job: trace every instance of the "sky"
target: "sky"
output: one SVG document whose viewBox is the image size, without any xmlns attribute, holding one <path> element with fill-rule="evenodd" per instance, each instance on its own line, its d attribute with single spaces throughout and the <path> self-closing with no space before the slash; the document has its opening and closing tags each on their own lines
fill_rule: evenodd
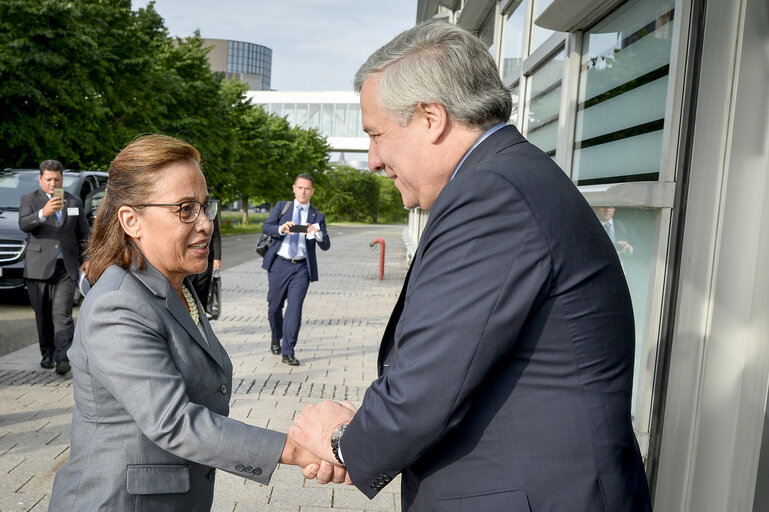
<svg viewBox="0 0 769 512">
<path fill-rule="evenodd" d="M 155 0 L 155 9 L 164 20 L 171 36 L 184 37 L 191 35 L 198 28 L 203 38 L 229 39 L 259 44 L 273 49 L 271 89 L 285 91 L 321 91 L 352 90 L 353 75 L 368 56 L 399 33 L 413 26 L 416 19 L 417 0 Z M 133 10 L 147 6 L 150 0 L 132 0 Z"/>
</svg>

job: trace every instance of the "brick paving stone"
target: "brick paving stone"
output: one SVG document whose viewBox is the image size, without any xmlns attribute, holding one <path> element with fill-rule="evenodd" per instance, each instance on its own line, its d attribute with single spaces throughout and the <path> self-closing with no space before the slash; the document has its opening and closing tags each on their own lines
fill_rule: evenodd
<svg viewBox="0 0 769 512">
<path fill-rule="evenodd" d="M 303 309 L 303 322 L 295 354 L 302 364 L 291 368 L 270 352 L 270 334 L 266 314 L 267 275 L 258 258 L 222 272 L 223 315 L 211 324 L 230 355 L 234 368 L 231 416 L 252 425 L 286 431 L 296 413 L 305 405 L 325 399 L 347 399 L 359 406 L 368 385 L 376 378 L 376 361 L 379 341 L 406 274 L 406 258 L 402 226 L 370 226 L 346 229 L 331 225 L 332 250 L 318 252 L 320 281 L 311 284 Z M 30 346 L 0 358 L 0 512 L 47 511 L 55 471 L 68 460 L 71 415 L 74 405 L 71 374 L 62 377 L 39 367 L 39 348 Z M 297 468 L 279 465 L 267 486 L 218 470 L 213 512 L 328 512 L 400 511 L 400 481 L 398 477 L 371 501 L 353 487 L 342 484 L 321 485 L 304 479 Z M 385 279 L 378 281 L 379 247 L 369 248 L 369 243 L 378 236 L 385 239 L 387 247 Z"/>
</svg>

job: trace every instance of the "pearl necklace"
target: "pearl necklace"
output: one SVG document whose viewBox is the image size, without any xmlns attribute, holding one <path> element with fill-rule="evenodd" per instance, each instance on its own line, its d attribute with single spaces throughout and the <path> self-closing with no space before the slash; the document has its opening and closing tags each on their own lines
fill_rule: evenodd
<svg viewBox="0 0 769 512">
<path fill-rule="evenodd" d="M 186 302 L 191 316 L 193 321 L 197 325 L 199 322 L 199 314 L 197 306 L 195 300 L 192 295 L 188 288 L 184 285 L 182 285 L 182 293 Z"/>
</svg>

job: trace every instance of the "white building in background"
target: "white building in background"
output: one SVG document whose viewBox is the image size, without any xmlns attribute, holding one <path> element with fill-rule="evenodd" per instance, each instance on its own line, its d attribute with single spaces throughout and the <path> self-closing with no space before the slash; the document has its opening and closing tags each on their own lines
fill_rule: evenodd
<svg viewBox="0 0 769 512">
<path fill-rule="evenodd" d="M 326 137 L 332 149 L 330 162 L 343 164 L 363 170 L 367 169 L 367 154 L 369 142 L 368 136 L 362 131 L 359 97 L 354 91 L 259 91 L 251 90 L 246 93 L 254 104 L 263 106 L 266 111 L 286 118 L 291 125 L 306 129 L 314 128 Z"/>
</svg>

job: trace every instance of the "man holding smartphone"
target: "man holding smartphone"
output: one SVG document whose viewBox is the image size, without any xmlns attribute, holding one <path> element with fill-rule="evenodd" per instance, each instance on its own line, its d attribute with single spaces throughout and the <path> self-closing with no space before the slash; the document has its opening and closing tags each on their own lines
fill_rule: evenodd
<svg viewBox="0 0 769 512">
<path fill-rule="evenodd" d="M 71 370 L 66 353 L 72 342 L 74 323 L 72 316 L 74 295 L 80 271 L 88 270 L 84 255 L 90 229 L 80 199 L 63 190 L 63 168 L 61 163 L 55 160 L 44 160 L 40 166 L 40 189 L 22 196 L 19 211 L 19 226 L 27 235 L 27 243 L 24 273 L 31 305 L 35 311 L 39 342 L 42 358 L 40 365 L 45 369 L 56 368 L 56 372 L 63 375 Z"/>
<path fill-rule="evenodd" d="M 293 189 L 295 200 L 286 208 L 286 200 L 277 203 L 263 226 L 263 233 L 276 238 L 265 254 L 262 267 L 268 271 L 268 315 L 271 331 L 271 350 L 273 354 L 282 354 L 282 362 L 292 366 L 300 365 L 294 353 L 301 322 L 302 307 L 310 282 L 319 280 L 315 248 L 317 244 L 324 251 L 330 249 L 330 240 L 326 229 L 325 216 L 310 205 L 310 199 L 314 192 L 314 182 L 311 175 L 303 173 L 296 177 Z M 285 315 L 282 308 L 287 300 Z"/>
</svg>

